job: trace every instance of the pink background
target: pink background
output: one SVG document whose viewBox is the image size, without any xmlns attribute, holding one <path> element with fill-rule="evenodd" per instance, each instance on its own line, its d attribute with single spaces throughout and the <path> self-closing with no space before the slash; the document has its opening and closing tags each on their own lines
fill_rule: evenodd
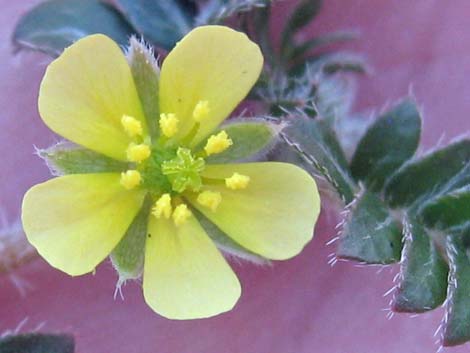
<svg viewBox="0 0 470 353">
<path fill-rule="evenodd" d="M 290 261 L 276 263 L 273 267 L 261 268 L 246 264 L 234 264 L 243 286 L 242 298 L 232 312 L 212 319 L 184 322 L 170 321 L 156 315 L 144 304 L 139 285 L 131 282 L 124 289 L 125 301 L 112 299 L 116 277 L 108 262 L 99 267 L 95 276 L 71 278 L 53 269 L 39 259 L 14 272 L 12 276 L 25 280 L 29 287 L 25 297 L 20 296 L 9 275 L 0 275 L 0 331 L 15 328 L 23 319 L 28 318 L 23 330 L 33 329 L 43 323 L 43 330 L 71 332 L 76 335 L 78 353 L 124 352 L 129 353 L 309 353 L 314 352 L 337 353 L 412 353 L 433 352 L 438 349 L 433 334 L 440 321 L 442 309 L 410 319 L 409 315 L 396 315 L 389 321 L 386 316 L 389 298 L 382 296 L 391 286 L 397 267 L 387 268 L 377 275 L 377 268 L 358 268 L 351 263 L 338 263 L 333 269 L 326 264 L 332 249 L 324 245 L 334 234 L 335 217 L 324 212 L 316 230 L 316 237 L 300 256 Z M 378 108 L 406 94 L 411 88 L 424 108 L 425 116 L 424 137 L 425 147 L 429 147 L 443 135 L 446 141 L 470 128 L 468 117 L 470 110 L 470 6 L 467 0 L 382 0 L 328 0 L 319 20 L 310 26 L 307 33 L 318 34 L 340 29 L 356 29 L 362 32 L 361 40 L 343 47 L 365 53 L 374 70 L 373 76 L 360 79 L 356 110 Z M 48 60 L 46 56 L 25 52 L 13 56 L 10 37 L 14 24 L 22 13 L 39 0 L 3 1 L 0 17 L 0 148 L 3 157 L 0 178 L 0 207 L 6 211 L 12 222 L 18 215 L 23 193 L 33 184 L 48 179 L 48 171 L 41 161 L 33 155 L 33 144 L 42 147 L 48 146 L 57 139 L 44 127 L 38 116 L 36 105 L 38 86 Z M 292 1 L 283 1 L 277 7 L 277 23 L 283 22 L 284 12 L 292 7 Z M 451 350 L 456 353 L 468 351 L 468 347 Z"/>
</svg>

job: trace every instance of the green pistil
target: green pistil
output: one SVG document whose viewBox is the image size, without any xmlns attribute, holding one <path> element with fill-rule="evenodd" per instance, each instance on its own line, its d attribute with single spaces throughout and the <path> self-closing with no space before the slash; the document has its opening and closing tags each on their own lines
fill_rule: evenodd
<svg viewBox="0 0 470 353">
<path fill-rule="evenodd" d="M 151 156 L 147 160 L 140 165 L 138 169 L 142 176 L 142 183 L 141 185 L 153 194 L 158 195 L 165 193 L 172 193 L 172 185 L 169 179 L 162 171 L 162 164 L 166 161 L 174 159 L 176 155 L 176 148 L 164 148 L 160 146 L 152 146 Z"/>
<path fill-rule="evenodd" d="M 167 176 L 171 184 L 173 190 L 180 193 L 188 189 L 195 191 L 201 190 L 202 184 L 202 180 L 200 174 L 205 168 L 205 162 L 203 158 L 194 158 L 189 149 L 179 147 L 175 155 L 174 159 L 163 161 L 161 170 L 163 175 Z"/>
</svg>

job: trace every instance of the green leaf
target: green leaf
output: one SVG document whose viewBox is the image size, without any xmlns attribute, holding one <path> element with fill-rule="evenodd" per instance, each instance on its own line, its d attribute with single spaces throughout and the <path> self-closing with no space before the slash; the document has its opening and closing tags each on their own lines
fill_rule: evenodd
<svg viewBox="0 0 470 353">
<path fill-rule="evenodd" d="M 463 228 L 470 224 L 470 184 L 460 189 L 454 190 L 449 193 L 439 197 L 437 197 L 428 203 L 425 204 L 421 212 L 421 216 L 427 227 L 444 230 Z"/>
<path fill-rule="evenodd" d="M 227 235 L 214 224 L 200 212 L 195 208 L 191 206 L 191 211 L 195 216 L 202 227 L 218 248 L 227 254 L 245 260 L 258 264 L 266 264 L 270 261 L 256 254 L 238 244 Z"/>
<path fill-rule="evenodd" d="M 145 245 L 147 234 L 148 217 L 149 217 L 151 206 L 151 198 L 147 197 L 141 209 L 129 227 L 124 236 L 113 251 L 110 256 L 111 261 L 119 276 L 118 286 L 119 286 L 129 279 L 136 279 L 141 276 L 144 264 L 145 250 Z"/>
<path fill-rule="evenodd" d="M 367 187 L 377 191 L 382 188 L 387 178 L 405 162 L 413 156 L 418 146 L 420 137 L 421 127 L 421 118 L 415 102 L 410 99 L 405 99 L 388 111 L 383 114 L 373 123 L 359 143 L 351 163 L 351 171 L 356 180 L 364 181 Z"/>
<path fill-rule="evenodd" d="M 394 311 L 419 313 L 434 309 L 442 304 L 446 298 L 448 266 L 436 247 L 435 243 L 422 225 L 412 216 L 405 219 L 405 230 L 404 232 L 405 242 L 402 253 L 402 258 L 400 266 L 400 273 L 398 286 L 394 296 L 392 307 Z"/>
<path fill-rule="evenodd" d="M 470 163 L 466 163 L 468 164 L 463 165 L 461 169 L 438 189 L 432 193 L 433 198 L 436 198 L 461 188 L 470 184 Z"/>
<path fill-rule="evenodd" d="M 268 160 L 272 160 L 289 163 L 296 165 L 301 168 L 307 171 L 310 175 L 315 175 L 318 173 L 316 169 L 313 164 L 308 162 L 299 151 L 296 150 L 293 146 L 282 139 L 280 139 L 275 145 L 272 150 L 268 154 Z"/>
<path fill-rule="evenodd" d="M 339 31 L 330 33 L 310 39 L 292 48 L 288 54 L 288 59 L 293 60 L 298 60 L 305 56 L 309 52 L 321 48 L 325 46 L 353 40 L 358 38 L 357 33 L 349 31 Z"/>
<path fill-rule="evenodd" d="M 46 163 L 53 175 L 93 173 L 121 172 L 128 169 L 127 163 L 115 160 L 101 154 L 80 146 L 67 142 L 61 142 L 46 149 L 38 149 L 37 153 Z"/>
<path fill-rule="evenodd" d="M 16 27 L 12 39 L 21 46 L 28 48 L 45 52 L 54 56 L 58 56 L 67 47 L 77 40 L 90 34 L 101 33 L 108 36 L 121 45 L 127 45 L 129 36 L 133 34 L 133 30 L 121 15 L 110 5 L 97 0 L 49 0 L 41 3 L 21 18 Z"/>
<path fill-rule="evenodd" d="M 307 71 L 313 72 L 317 72 L 316 75 L 315 81 L 321 83 L 318 78 L 320 74 L 325 74 L 321 77 L 322 81 L 327 75 L 330 76 L 334 74 L 342 72 L 349 73 L 356 73 L 363 74 L 368 72 L 366 60 L 362 56 L 345 52 L 339 52 L 337 53 L 324 53 L 313 55 L 309 55 L 301 60 L 297 60 L 289 69 L 289 74 L 291 75 L 298 76 L 303 74 Z"/>
<path fill-rule="evenodd" d="M 148 0 L 116 0 L 117 5 L 138 32 L 142 34 L 146 40 L 151 42 L 157 46 L 169 50 L 192 28 L 192 19 L 195 10 L 189 1 L 181 0 L 166 0 L 162 1 Z"/>
<path fill-rule="evenodd" d="M 311 166 L 308 170 L 315 170 L 315 172 L 321 174 L 326 180 L 337 192 L 346 204 L 350 202 L 354 199 L 354 191 L 356 187 L 349 174 L 346 160 L 334 132 L 325 120 L 300 118 L 299 117 L 290 121 L 288 125 L 281 134 L 289 146 L 301 156 L 301 164 L 297 155 L 295 159 L 290 159 L 292 152 L 284 153 L 277 148 L 270 154 L 270 158 L 276 160 L 299 164 L 302 168 L 305 162 Z"/>
<path fill-rule="evenodd" d="M 378 196 L 371 192 L 365 191 L 348 207 L 348 214 L 339 236 L 338 242 L 337 255 L 340 258 L 357 260 L 370 264 L 387 264 L 399 261 L 402 248 L 401 232 L 395 220 Z"/>
<path fill-rule="evenodd" d="M 470 270 L 469 247 L 469 231 L 467 228 L 463 233 L 450 235 L 447 239 L 447 252 L 450 267 L 448 295 L 446 309 L 446 316 L 443 325 L 443 346 L 452 346 L 464 343 L 470 340 Z"/>
<path fill-rule="evenodd" d="M 200 11 L 195 20 L 196 25 L 215 25 L 222 24 L 231 17 L 238 14 L 250 12 L 256 9 L 264 8 L 269 6 L 272 0 L 208 0 L 200 7 Z M 249 16 L 253 15 L 251 12 Z"/>
<path fill-rule="evenodd" d="M 249 17 L 252 22 L 253 28 L 256 28 L 256 33 L 251 33 L 250 38 L 258 44 L 263 54 L 266 66 L 271 67 L 275 66 L 279 56 L 276 54 L 271 40 L 270 31 L 271 6 L 272 0 L 263 0 L 261 5 L 256 7 L 256 9 L 251 9 Z M 242 21 L 242 31 L 246 33 L 250 33 L 250 25 L 249 21 Z"/>
<path fill-rule="evenodd" d="M 470 140 L 465 139 L 451 144 L 439 150 L 433 152 L 417 160 L 407 163 L 390 178 L 387 183 L 385 189 L 385 198 L 388 204 L 395 208 L 398 207 L 409 206 L 416 202 L 424 202 L 425 200 L 437 195 L 465 185 L 470 181 L 470 173 L 468 173 L 470 161 Z"/>
<path fill-rule="evenodd" d="M 254 160 L 263 155 L 273 144 L 283 126 L 274 124 L 261 119 L 247 119 L 235 121 L 233 120 L 226 124 L 221 126 L 218 130 L 214 131 L 214 135 L 220 131 L 224 130 L 233 142 L 233 145 L 221 153 L 212 155 L 206 158 L 206 162 L 209 164 L 230 163 L 240 161 Z M 207 141 L 203 141 L 196 149 L 202 149 Z"/>
<path fill-rule="evenodd" d="M 159 78 L 160 70 L 152 49 L 143 42 L 132 36 L 130 41 L 130 45 L 126 54 L 142 106 L 145 116 L 151 137 L 157 137 L 159 128 L 157 123 L 159 119 Z"/>
<path fill-rule="evenodd" d="M 302 28 L 308 24 L 315 17 L 319 14 L 323 1 L 321 0 L 302 0 L 289 17 L 286 23 L 286 25 L 282 33 L 281 41 L 281 45 L 282 51 L 290 45 L 293 39 L 292 37 Z"/>
<path fill-rule="evenodd" d="M 72 336 L 63 334 L 50 334 L 31 333 L 27 334 L 24 334 L 12 336 L 7 336 L 0 339 L 0 353 L 73 353 L 75 350 L 74 338 Z"/>
<path fill-rule="evenodd" d="M 357 55 L 353 55 L 344 53 L 337 54 L 324 56 L 318 61 L 321 63 L 323 72 L 330 75 L 335 74 L 341 72 L 345 72 L 362 74 L 367 73 L 367 64 L 363 57 Z M 314 57 L 310 57 L 308 61 L 319 60 Z"/>
</svg>

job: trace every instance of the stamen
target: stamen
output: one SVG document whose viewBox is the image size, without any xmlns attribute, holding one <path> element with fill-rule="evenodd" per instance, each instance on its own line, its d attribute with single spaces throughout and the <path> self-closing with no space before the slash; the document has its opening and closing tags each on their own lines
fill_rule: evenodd
<svg viewBox="0 0 470 353">
<path fill-rule="evenodd" d="M 143 130 L 141 122 L 133 117 L 125 115 L 123 115 L 121 119 L 121 123 L 125 131 L 128 135 L 130 137 L 142 136 Z"/>
<path fill-rule="evenodd" d="M 250 177 L 245 175 L 240 174 L 235 172 L 231 177 L 225 179 L 225 183 L 227 188 L 234 190 L 236 190 L 245 189 L 248 185 L 250 181 Z"/>
<path fill-rule="evenodd" d="M 187 134 L 181 140 L 181 145 L 184 146 L 190 145 L 191 142 L 198 132 L 201 124 L 198 122 L 196 122 Z"/>
<path fill-rule="evenodd" d="M 180 226 L 186 222 L 191 216 L 192 214 L 191 212 L 185 204 L 179 204 L 175 209 L 172 216 L 174 223 L 176 226 Z"/>
<path fill-rule="evenodd" d="M 128 147 L 126 153 L 127 151 L 127 157 L 128 161 L 135 162 L 139 163 L 148 158 L 150 157 L 151 151 L 149 146 L 145 144 L 137 144 L 131 143 Z"/>
<path fill-rule="evenodd" d="M 200 122 L 206 119 L 210 113 L 209 102 L 204 100 L 205 101 L 199 101 L 196 105 L 193 111 L 193 118 L 196 122 Z"/>
<path fill-rule="evenodd" d="M 122 186 L 128 190 L 132 189 L 139 185 L 141 181 L 141 174 L 136 170 L 128 170 L 128 171 L 121 173 L 121 175 L 120 182 Z"/>
<path fill-rule="evenodd" d="M 212 154 L 215 154 L 223 152 L 233 144 L 233 141 L 230 139 L 225 131 L 222 131 L 215 135 L 210 136 L 208 140 L 204 149 L 207 155 L 208 156 Z"/>
<path fill-rule="evenodd" d="M 209 191 L 203 191 L 198 195 L 197 200 L 198 203 L 208 208 L 214 213 L 217 209 L 222 200 L 222 196 L 219 192 Z"/>
<path fill-rule="evenodd" d="M 171 113 L 166 114 L 162 113 L 161 115 L 160 113 L 160 118 L 159 123 L 161 131 L 163 135 L 169 138 L 173 137 L 178 131 L 178 126 L 179 120 L 176 116 L 175 114 Z"/>
<path fill-rule="evenodd" d="M 162 214 L 166 219 L 169 219 L 171 215 L 172 211 L 171 200 L 171 196 L 167 193 L 161 196 L 156 202 L 153 208 L 152 209 L 152 214 L 157 218 L 161 218 Z"/>
</svg>

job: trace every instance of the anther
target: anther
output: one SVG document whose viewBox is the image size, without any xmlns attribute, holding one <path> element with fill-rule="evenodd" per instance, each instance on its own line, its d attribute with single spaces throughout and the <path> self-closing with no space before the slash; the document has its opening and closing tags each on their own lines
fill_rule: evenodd
<svg viewBox="0 0 470 353">
<path fill-rule="evenodd" d="M 178 131 L 178 125 L 179 121 L 175 114 L 171 113 L 166 114 L 162 113 L 160 116 L 159 124 L 161 131 L 163 135 L 169 138 L 173 137 Z"/>
<path fill-rule="evenodd" d="M 231 177 L 225 179 L 225 183 L 227 188 L 234 190 L 236 190 L 245 189 L 248 185 L 250 181 L 250 177 L 245 175 L 240 174 L 235 172 Z"/>
<path fill-rule="evenodd" d="M 161 216 L 166 217 L 164 218 L 169 219 L 171 215 L 172 211 L 171 200 L 171 196 L 167 193 L 161 196 L 156 202 L 153 208 L 152 209 L 152 214 L 157 218 L 161 218 Z"/>
<path fill-rule="evenodd" d="M 142 136 L 143 130 L 141 122 L 133 117 L 127 115 L 123 115 L 121 119 L 121 123 L 126 133 L 131 137 Z"/>
<path fill-rule="evenodd" d="M 206 119 L 209 115 L 210 111 L 209 102 L 204 100 L 198 102 L 195 107 L 192 114 L 193 118 L 196 122 L 201 122 Z"/>
<path fill-rule="evenodd" d="M 222 200 L 221 194 L 219 192 L 209 191 L 203 191 L 198 195 L 197 200 L 198 203 L 208 208 L 214 213 L 217 209 Z"/>
<path fill-rule="evenodd" d="M 144 144 L 137 144 L 131 143 L 127 149 L 126 154 L 127 152 L 127 160 L 132 162 L 136 162 L 139 163 L 145 160 L 150 156 L 151 152 L 150 148 L 148 145 Z"/>
<path fill-rule="evenodd" d="M 207 155 L 208 156 L 214 154 L 220 153 L 224 151 L 228 148 L 233 144 L 233 141 L 230 139 L 225 131 L 220 131 L 217 135 L 213 135 L 208 138 L 205 148 L 204 149 Z"/>
<path fill-rule="evenodd" d="M 183 224 L 190 218 L 192 214 L 191 212 L 185 204 L 180 204 L 175 208 L 172 216 L 174 223 L 176 226 L 180 226 Z"/>
<path fill-rule="evenodd" d="M 120 182 L 122 186 L 128 190 L 132 189 L 139 185 L 141 181 L 141 175 L 138 171 L 134 170 L 129 170 L 125 172 L 122 172 L 121 175 Z"/>
</svg>

